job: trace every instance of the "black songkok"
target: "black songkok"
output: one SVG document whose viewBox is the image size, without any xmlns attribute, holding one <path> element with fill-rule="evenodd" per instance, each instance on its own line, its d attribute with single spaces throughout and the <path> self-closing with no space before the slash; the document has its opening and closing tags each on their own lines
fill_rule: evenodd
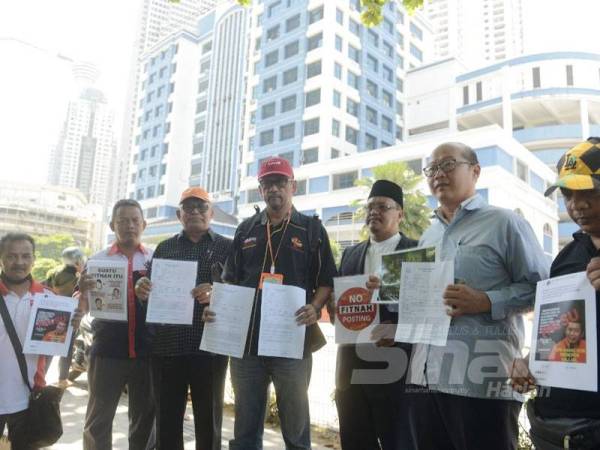
<svg viewBox="0 0 600 450">
<path fill-rule="evenodd" d="M 378 196 L 390 198 L 396 201 L 403 209 L 403 192 L 401 187 L 395 183 L 391 181 L 387 180 L 376 180 L 372 187 L 368 198 Z"/>
</svg>

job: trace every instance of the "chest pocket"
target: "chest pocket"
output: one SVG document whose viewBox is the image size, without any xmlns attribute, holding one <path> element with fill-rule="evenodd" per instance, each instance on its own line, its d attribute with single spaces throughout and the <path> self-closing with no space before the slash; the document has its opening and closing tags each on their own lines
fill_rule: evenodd
<svg viewBox="0 0 600 450">
<path fill-rule="evenodd" d="M 292 229 L 292 232 L 288 232 L 284 238 L 280 255 L 281 263 L 285 265 L 285 269 L 295 280 L 297 285 L 304 286 L 308 272 L 309 257 L 310 251 L 308 241 L 305 233 L 300 233 Z"/>
<path fill-rule="evenodd" d="M 473 288 L 481 290 L 488 290 L 500 283 L 504 283 L 508 275 L 500 254 L 490 247 L 485 245 L 459 245 L 456 251 L 455 260 L 455 278 L 464 281 L 468 285 Z"/>
</svg>

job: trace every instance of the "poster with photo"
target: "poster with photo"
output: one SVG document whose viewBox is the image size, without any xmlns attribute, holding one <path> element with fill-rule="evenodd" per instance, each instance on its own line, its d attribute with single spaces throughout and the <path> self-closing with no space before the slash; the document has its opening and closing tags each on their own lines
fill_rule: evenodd
<svg viewBox="0 0 600 450">
<path fill-rule="evenodd" d="M 368 279 L 368 275 L 357 275 L 353 276 L 338 277 L 334 278 L 335 316 L 335 342 L 338 344 L 347 344 L 370 343 L 374 342 L 371 336 L 373 329 L 380 323 L 378 305 L 371 302 L 372 296 L 365 286 Z"/>
<path fill-rule="evenodd" d="M 538 384 L 546 386 L 592 391 L 597 390 L 597 365 L 596 300 L 595 291 L 589 282 L 584 271 L 538 282 L 537 286 L 530 360 L 530 369 Z"/>
<path fill-rule="evenodd" d="M 436 246 L 430 247 L 421 247 L 384 254 L 381 257 L 381 267 L 380 271 L 381 285 L 380 289 L 373 294 L 374 299 L 372 303 L 393 304 L 397 304 L 400 297 L 400 286 L 402 262 L 436 262 Z"/>
<path fill-rule="evenodd" d="M 50 355 L 67 356 L 70 346 L 73 329 L 71 323 L 75 308 L 77 307 L 77 300 L 70 297 L 64 297 L 51 294 L 36 294 L 33 304 L 25 342 L 23 346 L 23 353 L 30 354 Z"/>
<path fill-rule="evenodd" d="M 87 266 L 87 273 L 96 280 L 95 288 L 90 291 L 88 300 L 90 313 L 92 317 L 99 319 L 122 321 L 127 321 L 127 261 L 99 260 L 89 260 Z"/>
</svg>

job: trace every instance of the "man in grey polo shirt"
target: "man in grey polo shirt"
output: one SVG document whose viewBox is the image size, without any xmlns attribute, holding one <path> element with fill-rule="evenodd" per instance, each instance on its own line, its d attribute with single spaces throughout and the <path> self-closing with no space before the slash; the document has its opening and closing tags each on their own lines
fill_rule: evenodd
<svg viewBox="0 0 600 450">
<path fill-rule="evenodd" d="M 505 450 L 517 448 L 519 413 L 522 399 L 506 385 L 513 358 L 522 351 L 524 332 L 522 313 L 532 308 L 536 282 L 548 276 L 548 262 L 529 224 L 522 218 L 511 211 L 487 205 L 483 198 L 476 193 L 476 184 L 481 170 L 475 152 L 462 143 L 444 143 L 434 150 L 430 163 L 424 170 L 431 191 L 440 203 L 431 226 L 422 236 L 420 246 L 440 245 L 442 260 L 454 259 L 456 284 L 447 286 L 443 295 L 445 305 L 452 320 L 446 347 L 414 345 L 407 390 L 412 392 L 409 407 L 411 434 L 418 449 Z"/>
</svg>

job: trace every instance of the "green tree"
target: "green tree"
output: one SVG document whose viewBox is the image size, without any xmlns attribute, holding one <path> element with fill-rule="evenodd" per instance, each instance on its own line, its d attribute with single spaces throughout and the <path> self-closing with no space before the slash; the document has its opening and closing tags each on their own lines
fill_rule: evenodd
<svg viewBox="0 0 600 450">
<path fill-rule="evenodd" d="M 361 186 L 371 187 L 376 180 L 384 179 L 392 181 L 402 187 L 404 195 L 404 217 L 399 228 L 406 236 L 417 240 L 430 223 L 429 217 L 431 213 L 431 209 L 426 205 L 426 198 L 423 193 L 416 189 L 422 177 L 411 170 L 405 162 L 399 161 L 384 164 L 373 168 L 373 177 L 363 178 L 356 181 L 356 185 Z M 364 211 L 361 207 L 357 212 L 357 216 L 364 217 Z M 361 235 L 365 240 L 368 234 L 365 226 Z M 365 205 L 365 200 L 352 202 L 355 205 Z"/>
<path fill-rule="evenodd" d="M 44 235 L 34 236 L 36 247 L 36 258 L 49 258 L 60 262 L 62 251 L 67 247 L 77 245 L 75 241 L 71 235 L 63 233 L 63 234 Z"/>
<path fill-rule="evenodd" d="M 61 261 L 51 258 L 40 257 L 35 259 L 36 260 L 32 270 L 32 275 L 34 279 L 38 281 L 42 281 L 46 279 L 49 272 L 54 269 L 61 265 Z"/>
<path fill-rule="evenodd" d="M 361 0 L 361 20 L 363 24 L 369 27 L 378 25 L 383 19 L 382 9 L 387 2 L 392 0 Z M 403 5 L 410 14 L 417 9 L 423 6 L 423 0 L 402 0 Z M 253 0 L 237 0 L 240 5 L 245 6 L 249 6 Z M 181 0 L 168 0 L 174 3 L 177 3 Z"/>
</svg>

